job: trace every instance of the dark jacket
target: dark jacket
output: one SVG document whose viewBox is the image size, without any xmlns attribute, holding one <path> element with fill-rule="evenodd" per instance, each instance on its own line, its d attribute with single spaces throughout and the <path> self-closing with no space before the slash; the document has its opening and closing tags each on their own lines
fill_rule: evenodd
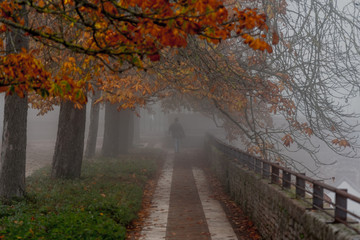
<svg viewBox="0 0 360 240">
<path fill-rule="evenodd" d="M 186 135 L 185 134 L 184 130 L 182 126 L 179 122 L 175 122 L 171 124 L 169 128 L 169 132 L 170 132 L 173 138 L 182 138 Z"/>
</svg>

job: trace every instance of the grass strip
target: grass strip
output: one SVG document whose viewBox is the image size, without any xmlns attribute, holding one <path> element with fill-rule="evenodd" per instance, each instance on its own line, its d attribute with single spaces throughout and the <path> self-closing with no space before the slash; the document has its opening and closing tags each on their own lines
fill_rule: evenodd
<svg viewBox="0 0 360 240">
<path fill-rule="evenodd" d="M 82 175 L 79 180 L 57 180 L 49 177 L 49 168 L 42 169 L 27 178 L 27 193 L 25 198 L 5 204 L 0 204 L 0 239 L 125 239 L 126 233 L 126 228 L 133 220 L 137 218 L 137 214 L 141 207 L 144 188 L 148 180 L 155 177 L 162 154 L 156 151 L 128 155 L 116 159 L 100 158 L 93 160 L 84 161 Z"/>
</svg>

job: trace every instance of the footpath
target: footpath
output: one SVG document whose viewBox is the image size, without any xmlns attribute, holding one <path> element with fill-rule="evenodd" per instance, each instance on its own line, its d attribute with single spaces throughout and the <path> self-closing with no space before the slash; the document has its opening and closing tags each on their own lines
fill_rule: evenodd
<svg viewBox="0 0 360 240">
<path fill-rule="evenodd" d="M 160 176 L 151 204 L 149 217 L 145 221 L 140 237 L 141 240 L 159 240 L 163 239 L 170 240 L 223 240 L 254 239 L 252 238 L 237 236 L 230 223 L 219 201 L 214 198 L 204 173 L 194 157 L 194 154 L 190 150 L 180 153 L 169 152 Z M 249 234 L 244 234 L 244 236 L 249 236 Z"/>
</svg>

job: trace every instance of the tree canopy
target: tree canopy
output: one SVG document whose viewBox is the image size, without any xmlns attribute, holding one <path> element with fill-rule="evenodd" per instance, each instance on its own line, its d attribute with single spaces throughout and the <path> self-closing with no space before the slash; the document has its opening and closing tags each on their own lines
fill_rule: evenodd
<svg viewBox="0 0 360 240">
<path fill-rule="evenodd" d="M 180 50 L 175 60 L 167 57 L 160 67 L 159 74 L 166 79 L 173 75 L 176 90 L 187 84 L 187 88 L 182 91 L 187 96 L 181 96 L 174 92 L 174 100 L 165 102 L 166 107 L 175 107 L 183 98 L 188 101 L 187 106 L 212 116 L 223 126 L 229 129 L 229 138 L 233 139 L 240 135 L 247 150 L 267 158 L 274 159 L 293 167 L 298 167 L 304 160 L 294 161 L 288 155 L 298 152 L 315 160 L 315 165 L 320 167 L 325 161 L 317 156 L 320 148 L 333 151 L 347 157 L 358 157 L 357 115 L 349 110 L 349 101 L 358 96 L 359 86 L 358 76 L 359 56 L 359 9 L 353 2 L 341 7 L 334 1 L 293 1 L 273 0 L 265 3 L 261 1 L 246 1 L 247 6 L 260 9 L 267 14 L 267 25 L 272 33 L 267 40 L 274 43 L 272 55 L 259 51 L 251 51 L 235 39 L 227 40 L 216 46 L 207 45 L 195 40 L 191 42 L 188 48 Z M 182 69 L 175 75 L 173 69 Z M 197 75 L 197 81 L 188 77 Z M 299 169 L 304 170 L 304 166 Z"/>
<path fill-rule="evenodd" d="M 358 74 L 359 32 L 358 9 L 347 6 L 341 11 L 333 1 L 303 1 L 291 2 L 283 0 L 256 1 L 184 0 L 26 0 L 5 0 L 0 2 L 0 36 L 4 37 L 7 31 L 20 30 L 32 39 L 30 50 L 0 56 L 0 67 L 3 73 L 0 78 L 0 91 L 22 95 L 26 92 L 34 92 L 52 101 L 57 96 L 76 102 L 78 106 L 86 102 L 86 92 L 97 86 L 105 93 L 99 101 L 105 100 L 120 103 L 122 108 L 131 108 L 137 105 L 145 105 L 151 96 L 163 97 L 181 95 L 192 99 L 192 107 L 209 114 L 217 111 L 234 136 L 241 133 L 247 145 L 248 150 L 266 157 L 283 157 L 277 149 L 295 146 L 296 150 L 305 150 L 315 158 L 316 148 L 308 139 L 315 136 L 325 141 L 332 150 L 348 155 L 347 146 L 356 151 L 356 138 L 353 134 L 355 126 L 344 122 L 349 115 L 343 112 L 344 105 L 341 101 L 342 97 L 351 98 L 359 89 Z M 280 127 L 271 121 L 276 116 L 288 124 Z M 29 22 L 18 12 L 19 8 L 26 8 L 29 18 Z"/>
<path fill-rule="evenodd" d="M 84 0 L 23 0 L 13 1 L 5 0 L 0 3 L 0 34 L 15 28 L 21 30 L 37 42 L 42 43 L 38 47 L 48 47 L 60 50 L 67 50 L 77 54 L 85 54 L 84 65 L 95 61 L 95 65 L 109 69 L 115 72 L 121 72 L 134 66 L 140 69 L 145 69 L 148 61 L 158 61 L 160 57 L 160 51 L 168 47 L 186 47 L 189 35 L 194 35 L 215 44 L 232 37 L 241 37 L 244 44 L 248 45 L 253 49 L 271 52 L 272 48 L 265 40 L 267 28 L 265 15 L 258 13 L 255 9 L 234 7 L 230 9 L 226 8 L 222 2 L 217 0 L 183 1 L 150 0 L 144 1 Z M 75 80 L 70 76 L 51 74 L 43 68 L 35 52 L 23 52 L 1 57 L 4 66 L 11 74 L 6 74 L 1 83 L 1 91 L 14 92 L 21 96 L 21 92 L 34 91 L 45 97 L 50 96 L 66 96 L 70 99 L 82 103 L 86 101 L 85 94 L 80 93 L 88 86 L 84 83 L 88 81 Z M 25 7 L 29 12 L 29 23 L 15 10 Z M 69 56 L 64 64 L 70 68 L 77 59 Z M 14 69 L 18 69 L 22 74 L 15 74 Z M 38 70 L 34 72 L 29 70 L 32 66 Z"/>
</svg>

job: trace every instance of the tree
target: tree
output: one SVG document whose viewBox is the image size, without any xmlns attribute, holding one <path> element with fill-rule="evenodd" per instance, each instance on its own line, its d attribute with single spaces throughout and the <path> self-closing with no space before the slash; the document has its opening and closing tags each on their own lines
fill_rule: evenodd
<svg viewBox="0 0 360 240">
<path fill-rule="evenodd" d="M 99 114 L 100 109 L 100 105 L 95 102 L 100 98 L 101 94 L 101 90 L 95 89 L 92 97 L 90 115 L 90 120 L 89 129 L 86 147 L 85 153 L 85 157 L 90 158 L 91 158 L 95 155 L 96 149 L 96 145 L 98 132 Z"/>
<path fill-rule="evenodd" d="M 44 99 L 37 95 L 32 95 L 30 99 L 33 107 L 41 109 L 40 114 L 43 114 L 52 109 L 53 105 L 60 105 L 60 111 L 59 116 L 57 136 L 52 166 L 52 177 L 57 178 L 76 178 L 80 177 L 84 146 L 85 118 L 86 111 L 82 109 L 82 104 L 86 102 L 86 97 L 84 87 L 84 83 L 96 75 L 96 68 L 92 68 L 92 62 L 86 58 L 73 54 L 69 51 L 62 50 L 53 56 L 55 50 L 44 47 L 41 47 L 44 52 L 41 57 L 46 63 L 47 66 L 51 66 L 51 74 L 56 75 L 59 79 L 68 80 L 78 89 L 76 94 L 68 94 L 72 90 L 58 88 L 54 89 L 53 94 L 58 97 L 51 96 Z M 63 27 L 64 31 L 67 28 Z"/>
<path fill-rule="evenodd" d="M 261 7 L 267 14 L 267 24 L 272 34 L 268 40 L 274 43 L 273 54 L 267 54 L 257 51 L 249 51 L 235 39 L 225 41 L 214 47 L 198 41 L 188 42 L 188 49 L 182 49 L 175 55 L 168 51 L 157 71 L 165 79 L 172 77 L 173 81 L 169 87 L 173 89 L 170 94 L 177 94 L 176 90 L 182 89 L 182 99 L 187 99 L 187 105 L 210 116 L 216 113 L 216 119 L 231 132 L 230 139 L 240 135 L 248 151 L 295 168 L 304 163 L 293 159 L 287 154 L 292 151 L 304 151 L 310 155 L 318 166 L 323 163 L 316 156 L 320 146 L 313 143 L 320 139 L 337 153 L 347 156 L 357 156 L 356 130 L 357 124 L 350 121 L 358 116 L 347 111 L 348 100 L 357 95 L 359 88 L 358 78 L 359 74 L 359 9 L 352 2 L 342 8 L 333 1 L 298 1 L 294 2 L 273 0 L 268 2 L 260 1 L 249 1 L 249 7 Z M 307 166 L 302 166 L 299 170 L 304 171 Z"/>
<path fill-rule="evenodd" d="M 128 134 L 128 150 L 134 146 L 136 139 L 137 141 L 136 136 L 137 138 L 136 134 L 139 134 L 136 131 L 136 123 L 137 125 L 136 118 L 136 110 L 128 110 L 129 119 Z"/>
<path fill-rule="evenodd" d="M 160 59 L 161 51 L 167 52 L 168 47 L 185 47 L 189 42 L 189 36 L 196 36 L 210 43 L 226 42 L 235 32 L 241 40 L 233 40 L 233 44 L 226 49 L 207 47 L 202 50 L 212 51 L 216 58 L 197 56 L 196 60 L 202 64 L 201 68 L 191 64 L 199 73 L 208 71 L 206 81 L 196 81 L 191 84 L 179 81 L 174 85 L 168 78 L 158 82 L 156 87 L 150 88 L 151 83 L 140 81 L 140 85 L 132 85 L 137 89 L 151 89 L 145 95 L 150 95 L 162 88 L 166 88 L 166 83 L 173 84 L 173 89 L 186 93 L 196 90 L 202 94 L 194 95 L 201 99 L 209 96 L 214 107 L 224 114 L 229 123 L 237 126 L 246 137 L 249 148 L 263 155 L 283 156 L 278 150 L 283 147 L 294 146 L 304 149 L 316 159 L 313 148 L 303 142 L 314 136 L 324 139 L 333 150 L 349 154 L 347 146 L 357 147 L 353 133 L 354 127 L 343 120 L 350 115 L 343 111 L 345 104 L 339 100 L 345 97 L 351 98 L 359 88 L 358 79 L 359 27 L 358 8 L 354 5 L 347 5 L 342 11 L 337 7 L 335 1 L 305 1 L 287 2 L 283 0 L 259 1 L 246 2 L 249 6 L 262 8 L 269 18 L 250 9 L 238 9 L 228 10 L 218 1 L 169 2 L 165 1 L 100 1 L 75 1 L 69 0 L 61 2 L 35 1 L 24 0 L 19 2 L 28 6 L 37 13 L 40 20 L 51 15 L 62 20 L 65 25 L 73 26 L 77 35 L 59 34 L 59 30 L 53 26 L 45 27 L 27 27 L 13 17 L 12 11 L 18 2 L 2 1 L 0 22 L 6 25 L 24 30 L 40 42 L 57 48 L 67 48 L 79 53 L 90 55 L 114 71 L 121 71 L 135 66 L 141 69 L 149 68 L 149 61 L 156 61 Z M 267 111 L 288 121 L 288 128 L 282 129 L 264 124 L 263 120 L 255 115 L 267 115 Z M 120 94 L 114 94 L 112 102 L 123 102 L 124 98 L 133 99 L 124 106 L 131 106 L 135 99 L 145 101 L 139 94 L 134 94 L 133 90 Z M 273 51 L 271 47 L 263 41 L 270 38 L 275 43 L 279 42 L 273 54 L 268 55 L 245 51 L 242 42 L 255 49 Z M 117 87 L 120 80 L 111 82 L 103 88 L 111 88 L 111 92 L 121 92 Z M 87 41 L 75 44 L 77 36 L 86 36 Z M 226 102 L 236 100 L 241 104 L 235 108 Z M 269 27 L 273 34 L 267 36 L 260 34 Z M 211 61 L 213 68 L 206 67 L 205 61 Z M 221 93 L 229 93 L 223 100 Z M 128 90 L 132 89 L 124 82 Z M 241 79 L 240 84 L 235 79 Z M 258 108 L 260 101 L 262 107 Z"/>
<path fill-rule="evenodd" d="M 134 135 L 134 119 L 133 112 L 129 109 L 123 109 L 119 111 L 116 104 L 106 103 L 105 108 L 105 117 L 104 134 L 102 148 L 102 155 L 108 157 L 115 157 L 121 154 L 125 154 L 129 152 L 129 150 L 133 143 Z"/>
<path fill-rule="evenodd" d="M 291 2 L 278 0 L 258 5 L 267 13 L 268 19 L 267 23 L 270 29 L 276 33 L 279 43 L 274 48 L 273 54 L 267 56 L 266 63 L 268 70 L 262 74 L 276 82 L 287 82 L 283 86 L 282 94 L 292 99 L 295 107 L 291 118 L 288 114 L 280 114 L 276 111 L 278 120 L 287 121 L 289 125 L 281 131 L 275 128 L 265 129 L 258 128 L 262 135 L 266 136 L 273 145 L 283 152 L 288 152 L 281 146 L 285 143 L 291 145 L 291 151 L 304 151 L 310 154 L 317 165 L 322 165 L 322 160 L 317 158 L 317 153 L 320 147 L 317 140 L 322 140 L 328 148 L 339 154 L 349 157 L 357 157 L 358 147 L 358 126 L 356 119 L 360 116 L 349 110 L 351 99 L 357 98 L 359 87 L 358 81 L 360 60 L 359 55 L 359 9 L 354 1 L 346 3 L 342 1 L 324 1 L 320 0 Z M 289 158 L 284 156 L 285 161 L 294 162 Z M 278 150 L 277 155 L 282 153 Z"/>
<path fill-rule="evenodd" d="M 52 165 L 52 171 L 51 176 L 55 178 L 66 178 L 70 179 L 79 178 L 81 174 L 82 161 L 84 152 L 84 140 L 86 116 L 86 106 L 76 105 L 68 100 L 61 100 L 57 136 Z M 94 69 L 91 68 L 91 62 L 87 61 L 87 57 L 81 58 L 69 53 L 69 60 L 65 61 L 60 71 L 60 75 L 69 76 L 76 82 L 87 82 L 96 75 Z M 83 92 L 79 92 L 80 95 Z"/>
<path fill-rule="evenodd" d="M 271 51 L 271 47 L 262 39 L 266 36 L 260 33 L 267 29 L 265 22 L 266 18 L 264 14 L 259 14 L 254 10 L 233 8 L 230 15 L 228 10 L 224 6 L 221 1 L 213 0 L 209 1 L 179 2 L 170 2 L 161 0 L 141 1 L 121 1 L 117 2 L 108 0 L 102 1 L 94 0 L 76 1 L 72 0 L 60 1 L 28 0 L 10 1 L 3 0 L 0 6 L 0 21 L 4 24 L 2 28 L 4 32 L 7 26 L 21 29 L 25 31 L 36 40 L 53 47 L 70 49 L 74 52 L 90 55 L 101 61 L 113 70 L 121 71 L 130 67 L 123 62 L 143 69 L 147 58 L 153 61 L 159 60 L 161 49 L 168 47 L 186 47 L 188 35 L 194 35 L 215 43 L 230 37 L 239 36 L 244 39 L 244 43 L 250 45 L 250 48 Z M 47 18 L 61 19 L 62 25 L 72 27 L 72 32 L 65 32 L 56 25 L 41 25 L 35 24 L 26 27 L 19 18 L 12 11 L 21 5 L 26 5 L 39 23 L 45 23 Z M 80 37 L 85 37 L 81 42 L 76 40 Z"/>
<path fill-rule="evenodd" d="M 120 115 L 119 130 L 120 131 L 119 136 L 118 149 L 119 147 L 119 153 L 124 154 L 128 153 L 131 147 L 132 147 L 134 131 L 133 130 L 134 127 L 133 122 L 134 122 L 133 113 L 130 109 L 128 109 L 120 111 Z"/>
<path fill-rule="evenodd" d="M 102 156 L 109 157 L 114 157 L 118 156 L 119 152 L 119 144 L 120 132 L 119 128 L 120 124 L 120 114 L 118 111 L 117 106 L 110 103 L 106 103 L 105 106 L 105 116 L 104 135 L 102 147 Z"/>
<path fill-rule="evenodd" d="M 5 104 L 3 130 L 1 155 L 0 164 L 0 199 L 10 199 L 14 197 L 22 197 L 25 192 L 25 166 L 26 160 L 27 110 L 27 96 L 25 93 L 21 99 L 18 95 L 11 96 L 9 95 L 5 97 Z M 16 53 L 20 52 L 22 48 L 27 49 L 29 43 L 28 39 L 21 30 L 12 29 L 12 32 L 7 33 L 6 40 L 6 50 L 7 54 Z M 18 13 L 25 16 L 25 21 L 27 21 L 26 13 L 22 7 L 18 12 Z"/>
<path fill-rule="evenodd" d="M 60 106 L 60 112 L 58 126 L 58 130 L 53 159 L 51 176 L 57 178 L 68 178 L 70 179 L 79 178 L 81 174 L 81 169 L 83 156 L 84 144 L 85 123 L 86 117 L 86 108 L 85 106 L 81 109 L 74 108 L 73 103 L 69 101 L 63 101 Z"/>
<path fill-rule="evenodd" d="M 94 60 L 98 67 L 105 67 L 113 73 L 133 68 L 145 69 L 151 61 L 159 61 L 161 50 L 171 47 L 185 47 L 189 36 L 194 35 L 214 44 L 231 37 L 241 37 L 244 43 L 249 45 L 252 49 L 271 52 L 272 48 L 264 40 L 267 28 L 265 14 L 258 14 L 254 9 L 241 9 L 233 8 L 230 14 L 221 1 L 214 0 L 210 1 L 170 2 L 161 0 L 145 1 L 115 1 L 105 0 L 100 2 L 96 0 L 80 1 L 69 0 L 63 1 L 26 0 L 11 1 L 5 0 L 0 2 L 0 33 L 4 32 L 9 28 L 19 29 L 25 32 L 36 41 L 48 47 L 84 55 L 84 65 Z M 15 93 L 21 96 L 30 91 L 34 91 L 44 97 L 59 96 L 66 100 L 62 104 L 62 113 L 74 114 L 69 108 L 67 100 L 75 101 L 78 106 L 86 101 L 86 87 L 91 88 L 90 78 L 75 76 L 69 70 L 83 67 L 71 55 L 63 65 L 64 70 L 58 74 L 46 72 L 37 58 L 30 52 L 23 53 L 5 58 L 0 58 L 0 66 L 11 73 L 16 70 L 15 66 L 21 70 L 16 78 L 4 78 L 0 85 L 0 90 L 5 91 L 9 94 Z M 101 79 L 98 83 L 103 88 L 111 88 L 111 91 L 117 93 L 122 90 L 116 88 L 123 85 L 118 83 L 124 83 L 127 91 L 122 94 L 112 94 L 109 101 L 121 103 L 121 108 L 128 108 L 139 102 L 144 105 L 146 98 L 167 84 L 163 82 L 159 84 L 150 80 L 144 81 L 138 80 L 136 85 L 115 77 L 119 81 L 112 81 L 104 86 Z M 55 155 L 53 167 L 53 176 L 77 177 L 78 167 L 74 174 L 67 165 L 68 159 L 59 160 Z M 21 17 L 15 11 L 25 5 L 34 20 L 31 24 L 26 25 Z M 66 147 L 69 151 L 61 150 L 70 153 L 70 144 L 60 144 L 59 149 Z M 53 19 L 62 24 L 44 24 L 49 19 Z M 58 140 L 65 139 L 71 142 L 76 140 L 68 139 L 58 132 Z M 33 66 L 39 68 L 38 72 L 34 71 Z M 67 128 L 60 126 L 59 131 Z M 20 56 L 23 62 L 17 61 Z M 79 123 L 83 123 L 81 115 Z M 27 69 L 22 66 L 32 66 Z M 63 160 L 64 168 L 60 166 Z M 10 59 L 14 64 L 9 64 Z"/>
</svg>

